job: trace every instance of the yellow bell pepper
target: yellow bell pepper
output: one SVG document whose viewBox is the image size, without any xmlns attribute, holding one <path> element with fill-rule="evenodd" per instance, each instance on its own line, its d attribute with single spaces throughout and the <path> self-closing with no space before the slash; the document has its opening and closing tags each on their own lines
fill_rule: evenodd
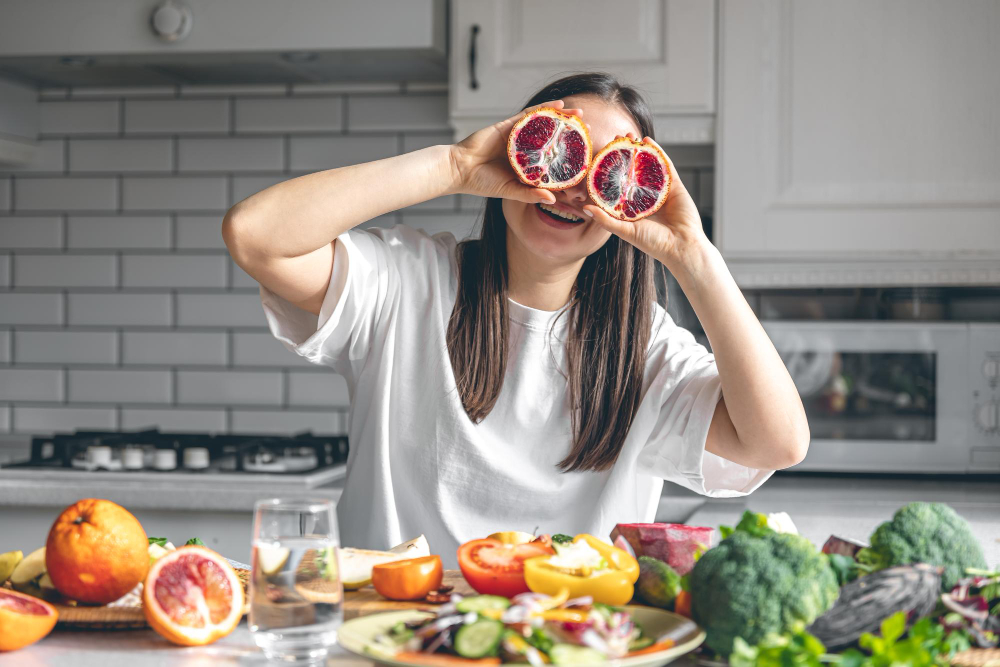
<svg viewBox="0 0 1000 667">
<path fill-rule="evenodd" d="M 598 569 L 587 566 L 569 569 L 551 561 L 559 556 L 542 556 L 524 560 L 524 574 L 526 583 L 531 591 L 555 596 L 564 590 L 568 591 L 569 597 L 592 596 L 595 602 L 617 606 L 626 604 L 631 600 L 639 573 L 638 561 L 626 552 L 587 534 L 581 534 L 574 537 L 574 543 L 584 541 L 601 555 L 606 566 Z"/>
</svg>

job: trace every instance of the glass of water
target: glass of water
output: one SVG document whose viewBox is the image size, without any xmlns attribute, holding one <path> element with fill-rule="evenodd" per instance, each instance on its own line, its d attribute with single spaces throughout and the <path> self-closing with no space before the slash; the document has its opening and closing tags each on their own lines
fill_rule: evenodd
<svg viewBox="0 0 1000 667">
<path fill-rule="evenodd" d="M 307 665 L 325 663 L 329 649 L 336 644 L 337 632 L 343 620 L 342 606 L 343 596 L 338 557 L 339 538 L 333 503 L 328 500 L 294 500 L 271 499 L 258 501 L 255 505 L 252 553 L 252 572 L 249 590 L 250 599 L 249 626 L 255 641 L 269 660 Z"/>
</svg>

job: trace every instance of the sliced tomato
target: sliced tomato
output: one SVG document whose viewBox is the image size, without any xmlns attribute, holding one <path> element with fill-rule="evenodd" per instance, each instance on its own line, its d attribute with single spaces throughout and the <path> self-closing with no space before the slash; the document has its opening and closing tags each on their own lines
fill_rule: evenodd
<svg viewBox="0 0 1000 667">
<path fill-rule="evenodd" d="M 396 561 L 375 565 L 372 569 L 372 583 L 377 592 L 388 599 L 401 601 L 420 600 L 426 597 L 429 592 L 440 587 L 443 577 L 442 561 L 438 555 Z"/>
<path fill-rule="evenodd" d="M 554 554 L 552 548 L 541 543 L 505 544 L 493 539 L 479 539 L 465 543 L 458 549 L 458 562 L 463 575 L 473 589 L 482 594 L 496 595 L 508 597 L 529 591 L 524 579 L 524 561 L 529 558 Z"/>
</svg>

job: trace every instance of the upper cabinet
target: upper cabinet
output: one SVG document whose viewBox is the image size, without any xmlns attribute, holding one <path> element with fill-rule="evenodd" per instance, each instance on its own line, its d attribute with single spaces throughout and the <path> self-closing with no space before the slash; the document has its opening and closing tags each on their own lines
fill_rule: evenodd
<svg viewBox="0 0 1000 667">
<path fill-rule="evenodd" d="M 1000 284 L 1000 38 L 1000 4 L 994 0 L 947 2 L 939 0 L 843 0 L 721 0 L 719 28 L 720 68 L 716 179 L 716 241 L 741 284 L 748 287 L 845 285 Z"/>
<path fill-rule="evenodd" d="M 451 118 L 459 139 L 484 126 L 513 115 L 536 89 L 569 72 L 592 70 L 608 71 L 642 90 L 654 107 L 657 139 L 662 143 L 710 143 L 714 134 L 716 2 L 710 0 L 551 0 L 542 3 L 523 0 L 462 0 L 451 4 Z"/>
</svg>

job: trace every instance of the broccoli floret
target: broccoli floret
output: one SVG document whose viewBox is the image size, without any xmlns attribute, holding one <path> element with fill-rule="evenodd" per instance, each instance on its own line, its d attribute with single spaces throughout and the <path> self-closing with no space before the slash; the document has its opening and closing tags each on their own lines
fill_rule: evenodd
<svg viewBox="0 0 1000 667">
<path fill-rule="evenodd" d="M 913 502 L 899 509 L 890 521 L 882 523 L 870 537 L 871 546 L 858 552 L 858 561 L 875 569 L 915 563 L 926 563 L 944 568 L 942 579 L 942 591 L 950 591 L 965 574 L 965 568 L 986 568 L 986 562 L 982 549 L 972 532 L 970 525 L 949 506 L 941 503 Z"/>
<path fill-rule="evenodd" d="M 739 530 L 704 554 L 697 562 L 689 577 L 693 618 L 707 633 L 706 645 L 724 656 L 730 655 L 735 637 L 742 637 L 749 645 L 756 645 L 769 633 L 783 634 L 789 631 L 800 621 L 806 627 L 833 605 L 839 593 L 837 581 L 825 555 L 821 554 L 808 540 L 798 535 L 773 533 L 756 536 Z"/>
</svg>

